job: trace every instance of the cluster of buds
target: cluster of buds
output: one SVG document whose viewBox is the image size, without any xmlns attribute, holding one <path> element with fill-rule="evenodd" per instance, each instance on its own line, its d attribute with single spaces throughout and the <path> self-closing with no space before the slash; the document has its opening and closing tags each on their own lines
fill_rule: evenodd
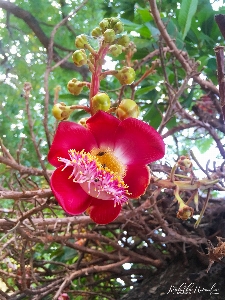
<svg viewBox="0 0 225 300">
<path fill-rule="evenodd" d="M 87 107 L 86 111 L 91 113 L 91 116 L 100 110 L 114 112 L 121 121 L 128 117 L 138 118 L 139 113 L 139 109 L 136 103 L 130 99 L 123 99 L 115 110 L 115 104 L 111 109 L 111 99 L 106 93 L 100 92 L 100 81 L 110 74 L 117 78 L 121 85 L 128 85 L 132 84 L 135 78 L 135 72 L 133 68 L 128 66 L 124 66 L 119 70 L 102 71 L 102 66 L 104 62 L 105 55 L 108 53 L 114 56 L 117 56 L 122 53 L 130 43 L 129 37 L 122 34 L 124 28 L 122 22 L 117 18 L 113 17 L 111 18 L 105 18 L 100 22 L 98 27 L 94 28 L 91 33 L 93 38 L 97 38 L 99 42 L 99 46 L 98 49 L 93 49 L 89 42 L 89 38 L 84 34 L 77 36 L 75 40 L 75 45 L 78 49 L 72 55 L 72 60 L 77 67 L 87 65 L 92 74 L 91 82 L 84 82 L 74 78 L 69 81 L 67 85 L 68 91 L 73 95 L 79 95 L 86 86 L 90 91 L 89 97 L 90 103 L 90 107 Z M 68 106 L 62 102 L 54 105 L 52 112 L 56 119 L 61 121 L 68 119 L 75 106 Z M 88 50 L 89 55 L 86 54 Z"/>
<path fill-rule="evenodd" d="M 92 36 L 95 37 L 99 37 L 103 34 L 104 36 L 108 34 L 106 33 L 109 33 L 109 35 L 114 35 L 122 33 L 124 29 L 123 27 L 123 23 L 117 18 L 113 17 L 111 18 L 105 18 L 99 23 L 99 27 L 94 28 L 92 32 Z"/>
</svg>

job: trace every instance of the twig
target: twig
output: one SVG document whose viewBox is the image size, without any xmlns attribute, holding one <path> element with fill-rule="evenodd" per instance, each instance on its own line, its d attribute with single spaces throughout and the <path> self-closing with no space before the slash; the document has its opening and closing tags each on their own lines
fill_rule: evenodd
<svg viewBox="0 0 225 300">
<path fill-rule="evenodd" d="M 47 172 L 46 168 L 42 159 L 42 156 L 39 150 L 38 144 L 37 144 L 33 129 L 33 123 L 32 119 L 31 114 L 29 103 L 29 99 L 31 88 L 32 88 L 30 83 L 28 82 L 27 81 L 24 85 L 24 89 L 25 93 L 24 97 L 26 104 L 26 111 L 28 119 L 28 123 L 30 131 L 31 139 L 33 143 L 35 150 L 43 171 L 44 176 L 47 182 L 50 183 L 49 176 Z"/>
<path fill-rule="evenodd" d="M 219 86 L 220 101 L 222 109 L 223 116 L 224 122 L 225 120 L 225 72 L 224 63 L 225 65 L 224 56 L 224 46 L 218 46 L 214 48 L 216 56 L 217 64 L 217 74 Z"/>
<path fill-rule="evenodd" d="M 173 40 L 171 38 L 167 31 L 165 26 L 162 21 L 155 0 L 149 0 L 149 2 L 151 10 L 152 15 L 159 30 L 163 38 L 168 46 L 173 52 L 175 56 L 181 64 L 185 70 L 189 75 L 192 71 L 192 68 L 188 60 L 186 60 L 182 54 L 182 53 L 177 47 Z M 219 96 L 219 92 L 215 85 L 214 85 L 209 81 L 204 80 L 202 79 L 197 75 L 193 75 L 193 79 L 204 89 L 208 89 L 212 91 Z"/>
<path fill-rule="evenodd" d="M 72 280 L 84 274 L 91 274 L 91 273 L 107 271 L 109 270 L 117 267 L 120 266 L 129 261 L 129 257 L 128 257 L 124 259 L 123 260 L 116 263 L 105 265 L 107 266 L 92 266 L 87 268 L 81 269 L 83 270 L 76 271 L 67 276 L 63 283 L 61 285 L 57 292 L 53 298 L 53 300 L 57 300 L 60 294 L 64 289 L 65 287 L 69 285 Z"/>
</svg>

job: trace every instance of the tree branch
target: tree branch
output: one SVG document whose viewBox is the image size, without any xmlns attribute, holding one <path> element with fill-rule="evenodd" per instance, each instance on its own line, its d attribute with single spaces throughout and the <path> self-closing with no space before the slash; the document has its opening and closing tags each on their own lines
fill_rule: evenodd
<svg viewBox="0 0 225 300">
<path fill-rule="evenodd" d="M 159 30 L 163 38 L 168 46 L 173 52 L 175 56 L 181 64 L 182 66 L 188 74 L 192 73 L 193 69 L 193 66 L 191 66 L 188 60 L 186 60 L 182 54 L 182 51 L 179 50 L 174 42 L 171 38 L 167 31 L 165 26 L 161 19 L 155 0 L 149 0 L 149 2 L 151 10 L 152 15 Z M 215 85 L 214 85 L 210 82 L 202 79 L 197 75 L 192 75 L 193 79 L 204 89 L 208 89 L 213 92 L 217 95 L 219 95 L 219 92 Z"/>
<path fill-rule="evenodd" d="M 31 13 L 21 8 L 13 3 L 6 1 L 0 0 L 0 8 L 4 9 L 8 12 L 11 13 L 18 18 L 22 19 L 30 28 L 35 34 L 43 46 L 44 46 L 47 50 L 50 42 L 50 39 L 44 32 L 40 26 L 38 21 L 37 20 Z M 88 72 L 89 72 L 87 68 L 83 66 L 78 68 L 74 64 L 67 61 L 64 61 L 60 66 L 61 68 L 73 70 L 82 74 L 84 80 L 87 76 Z M 53 52 L 53 59 L 56 63 L 62 60 L 62 59 L 55 49 Z"/>
</svg>

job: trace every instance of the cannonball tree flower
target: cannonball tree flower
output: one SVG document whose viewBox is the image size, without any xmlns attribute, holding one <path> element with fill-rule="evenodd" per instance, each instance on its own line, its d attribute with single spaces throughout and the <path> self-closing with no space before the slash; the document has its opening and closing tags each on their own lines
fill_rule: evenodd
<svg viewBox="0 0 225 300">
<path fill-rule="evenodd" d="M 51 188 L 58 202 L 68 214 L 75 215 L 82 213 L 86 211 L 90 216 L 93 221 L 99 224 L 106 224 L 113 221 L 117 217 L 121 210 L 122 204 L 128 202 L 129 198 L 137 198 L 144 194 L 150 180 L 150 173 L 148 164 L 161 158 L 164 156 L 165 148 L 163 140 L 156 130 L 144 122 L 133 118 L 128 118 L 122 121 L 111 115 L 103 111 L 99 111 L 87 120 L 86 127 L 76 123 L 68 121 L 61 122 L 58 127 L 51 147 L 48 155 L 48 159 L 51 164 L 57 168 L 53 173 L 51 179 Z"/>
</svg>

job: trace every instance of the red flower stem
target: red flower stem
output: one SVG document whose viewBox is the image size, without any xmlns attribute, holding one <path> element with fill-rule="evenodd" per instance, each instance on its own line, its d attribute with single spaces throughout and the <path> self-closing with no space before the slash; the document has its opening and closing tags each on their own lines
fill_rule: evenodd
<svg viewBox="0 0 225 300">
<path fill-rule="evenodd" d="M 71 111 L 72 110 L 81 109 L 89 113 L 90 113 L 90 108 L 86 106 L 80 105 L 74 105 L 70 106 Z"/>
<path fill-rule="evenodd" d="M 94 70 L 92 74 L 92 77 L 90 87 L 90 95 L 89 93 L 90 107 L 91 115 L 93 115 L 92 102 L 91 100 L 93 96 L 94 96 L 99 92 L 100 80 L 101 80 L 100 77 L 105 56 L 107 53 L 110 45 L 103 42 L 100 47 L 99 51 L 94 56 Z"/>
<path fill-rule="evenodd" d="M 118 71 L 116 70 L 107 70 L 109 71 L 105 71 L 101 73 L 101 77 L 100 78 L 101 80 L 107 76 L 108 75 L 114 75 L 118 73 Z"/>
</svg>

